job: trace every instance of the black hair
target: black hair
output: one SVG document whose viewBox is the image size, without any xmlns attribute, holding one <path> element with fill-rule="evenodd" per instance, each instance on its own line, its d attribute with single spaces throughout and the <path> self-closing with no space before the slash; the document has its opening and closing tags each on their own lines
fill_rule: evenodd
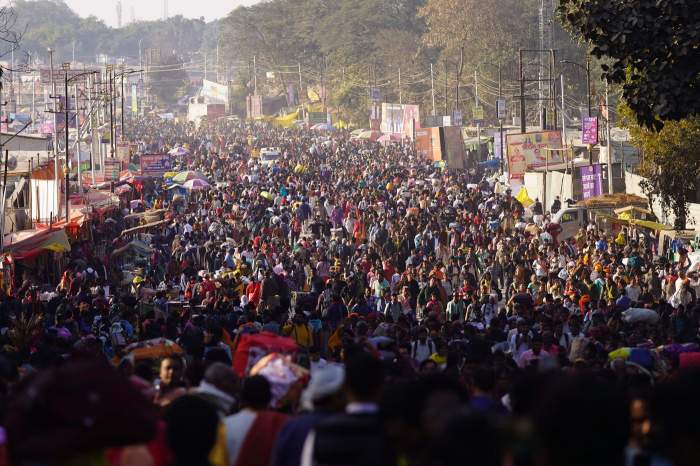
<svg viewBox="0 0 700 466">
<path fill-rule="evenodd" d="M 381 361 L 362 351 L 350 354 L 346 361 L 346 383 L 351 393 L 360 401 L 375 401 L 378 396 L 384 380 L 384 367 Z"/>
<path fill-rule="evenodd" d="M 215 407 L 209 402 L 200 397 L 189 395 L 184 395 L 174 400 L 168 407 L 164 415 L 164 419 L 167 425 L 166 432 L 166 438 L 169 447 L 175 455 L 177 464 L 207 464 L 207 458 L 216 441 L 217 431 L 219 420 Z"/>
<path fill-rule="evenodd" d="M 272 398 L 270 383 L 264 376 L 256 375 L 247 378 L 244 380 L 240 395 L 242 404 L 255 409 L 263 409 L 268 406 Z"/>
</svg>

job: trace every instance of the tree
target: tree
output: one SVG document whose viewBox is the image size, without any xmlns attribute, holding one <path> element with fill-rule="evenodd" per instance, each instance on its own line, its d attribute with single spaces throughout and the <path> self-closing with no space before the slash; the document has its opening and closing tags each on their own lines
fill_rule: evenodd
<svg viewBox="0 0 700 466">
<path fill-rule="evenodd" d="M 643 156 L 639 173 L 647 179 L 641 183 L 643 191 L 651 198 L 658 197 L 665 212 L 672 212 L 675 218 L 674 225 L 675 229 L 685 229 L 688 216 L 688 202 L 696 197 L 697 180 L 700 176 L 700 116 L 696 115 L 677 121 L 665 121 L 661 130 L 657 131 L 645 127 L 636 123 L 633 109 L 623 105 L 620 112 L 623 117 L 622 123 L 629 128 L 632 141 L 641 151 Z"/>
<path fill-rule="evenodd" d="M 659 129 L 668 121 L 678 121 L 700 112 L 700 11 L 696 0 L 611 0 L 601 1 L 579 0 L 561 0 L 559 11 L 565 22 L 573 31 L 592 45 L 591 53 L 598 58 L 605 56 L 612 58 L 612 65 L 603 65 L 604 75 L 611 83 L 623 84 L 623 96 L 639 123 L 647 127 Z"/>
<path fill-rule="evenodd" d="M 186 71 L 184 70 L 182 61 L 176 55 L 170 55 L 163 58 L 155 71 L 151 73 L 151 80 L 150 82 L 151 90 L 158 99 L 159 104 L 173 104 L 184 95 L 183 91 L 186 87 L 188 83 L 188 76 Z"/>
</svg>

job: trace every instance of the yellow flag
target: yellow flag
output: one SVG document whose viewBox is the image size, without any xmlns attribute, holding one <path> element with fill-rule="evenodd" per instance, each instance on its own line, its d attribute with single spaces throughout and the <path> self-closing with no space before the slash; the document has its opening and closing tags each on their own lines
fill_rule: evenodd
<svg viewBox="0 0 700 466">
<path fill-rule="evenodd" d="M 533 204 L 534 202 L 529 196 L 526 188 L 523 186 L 515 197 L 515 199 L 519 202 L 526 208 Z"/>
</svg>

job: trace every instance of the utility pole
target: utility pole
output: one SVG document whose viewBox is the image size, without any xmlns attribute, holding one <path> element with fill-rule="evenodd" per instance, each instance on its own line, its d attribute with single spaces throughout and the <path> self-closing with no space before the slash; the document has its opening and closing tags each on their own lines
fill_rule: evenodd
<svg viewBox="0 0 700 466">
<path fill-rule="evenodd" d="M 220 75 L 220 70 L 219 63 L 220 65 L 219 58 L 219 51 L 220 43 L 218 39 L 217 38 L 216 53 L 216 82 L 218 83 L 220 78 L 219 73 Z"/>
<path fill-rule="evenodd" d="M 475 105 L 477 107 L 479 107 L 478 86 L 478 72 L 475 68 L 474 75 L 474 83 Z M 478 149 L 478 153 L 479 161 L 481 161 L 482 150 L 481 149 L 481 130 L 480 123 L 477 119 L 477 133 Z"/>
<path fill-rule="evenodd" d="M 70 167 L 69 144 L 69 119 L 70 113 L 68 79 L 68 73 L 70 69 L 70 63 L 64 63 L 63 66 L 64 73 L 65 113 L 65 120 L 64 124 L 65 130 L 65 156 L 66 164 L 65 187 L 65 198 L 66 210 L 65 215 L 66 225 L 68 225 L 70 217 Z"/>
<path fill-rule="evenodd" d="M 398 83 L 399 99 L 399 103 L 401 106 L 402 102 L 402 97 L 401 78 L 401 69 L 399 66 L 398 71 Z"/>
<path fill-rule="evenodd" d="M 110 154 L 111 158 L 115 158 L 115 149 L 114 145 L 115 141 L 114 118 L 114 112 L 113 91 L 114 87 L 113 78 L 113 65 L 107 65 L 108 78 L 109 82 L 109 102 L 110 124 Z"/>
<path fill-rule="evenodd" d="M 611 143 L 611 127 L 610 122 L 609 99 L 609 87 L 607 79 L 605 81 L 605 100 L 606 122 L 606 126 L 607 160 L 608 191 L 608 194 L 614 194 L 613 177 L 613 171 L 612 167 L 613 161 L 613 155 L 612 153 L 613 147 Z"/>
<path fill-rule="evenodd" d="M 304 117 L 304 109 L 302 105 L 302 82 L 301 65 L 299 61 L 298 64 L 298 74 L 299 82 L 298 99 L 298 103 L 302 110 L 301 111 L 301 118 L 303 121 Z"/>
<path fill-rule="evenodd" d="M 521 133 L 525 133 L 526 131 L 525 101 L 525 87 L 524 83 L 523 62 L 523 49 L 519 49 L 519 69 L 520 91 L 520 119 Z"/>
<path fill-rule="evenodd" d="M 78 187 L 78 191 L 82 197 L 83 189 L 82 183 L 81 162 L 81 150 L 80 146 L 81 142 L 80 112 L 79 103 L 78 87 L 76 83 L 74 86 L 75 113 L 76 125 L 76 151 L 77 165 Z"/>
<path fill-rule="evenodd" d="M 436 112 L 435 111 L 435 97 L 434 82 L 434 78 L 433 65 L 431 62 L 430 66 L 431 86 L 432 106 L 432 116 L 435 116 Z"/>
<path fill-rule="evenodd" d="M 447 61 L 445 60 L 444 64 L 445 78 L 444 76 L 445 81 L 444 90 L 444 115 L 448 116 L 448 78 L 447 65 Z"/>
<path fill-rule="evenodd" d="M 207 54 L 205 50 L 204 55 L 204 80 L 207 80 L 207 73 L 208 69 L 207 64 Z"/>
<path fill-rule="evenodd" d="M 504 152 L 503 119 L 498 114 L 499 118 L 499 132 L 500 136 L 499 141 L 501 158 L 500 159 L 500 170 L 503 175 L 504 171 L 504 161 L 506 154 L 505 156 Z M 499 99 L 502 99 L 502 78 L 501 65 L 499 60 L 498 71 L 498 91 Z"/>
<path fill-rule="evenodd" d="M 254 54 L 253 59 L 253 67 L 254 87 L 254 95 L 257 95 L 257 76 L 256 61 L 256 57 Z"/>
<path fill-rule="evenodd" d="M 562 133 L 562 147 L 566 147 L 566 131 L 565 108 L 565 99 L 564 76 L 563 72 L 560 76 L 561 100 L 561 111 Z"/>
<path fill-rule="evenodd" d="M 58 121 L 56 109 L 56 101 L 54 100 L 53 116 L 54 130 L 53 140 L 54 156 L 54 171 L 55 199 L 57 210 L 54 216 L 59 217 L 60 213 L 60 191 L 59 182 L 58 143 Z M 48 50 L 50 63 L 50 74 L 52 94 L 52 99 L 57 99 L 56 84 L 54 74 L 53 51 L 50 47 Z"/>
<path fill-rule="evenodd" d="M 124 78 L 125 74 L 124 70 L 122 70 L 121 77 L 121 141 L 123 142 L 126 140 L 125 135 L 125 130 L 124 107 Z"/>
</svg>

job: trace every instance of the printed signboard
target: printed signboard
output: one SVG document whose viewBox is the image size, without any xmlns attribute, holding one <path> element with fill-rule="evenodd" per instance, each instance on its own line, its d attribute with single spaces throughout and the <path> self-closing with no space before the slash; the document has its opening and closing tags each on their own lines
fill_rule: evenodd
<svg viewBox="0 0 700 466">
<path fill-rule="evenodd" d="M 561 152 L 551 151 L 554 149 L 560 149 L 562 148 L 560 131 L 539 131 L 541 132 L 521 133 L 512 133 L 506 135 L 506 145 L 510 178 L 523 178 L 526 171 L 535 168 L 544 166 L 547 164 L 555 164 L 563 162 Z"/>
<path fill-rule="evenodd" d="M 172 169 L 171 158 L 169 154 L 149 154 L 147 155 L 141 155 L 140 162 L 141 174 L 144 176 L 161 176 Z"/>
</svg>

